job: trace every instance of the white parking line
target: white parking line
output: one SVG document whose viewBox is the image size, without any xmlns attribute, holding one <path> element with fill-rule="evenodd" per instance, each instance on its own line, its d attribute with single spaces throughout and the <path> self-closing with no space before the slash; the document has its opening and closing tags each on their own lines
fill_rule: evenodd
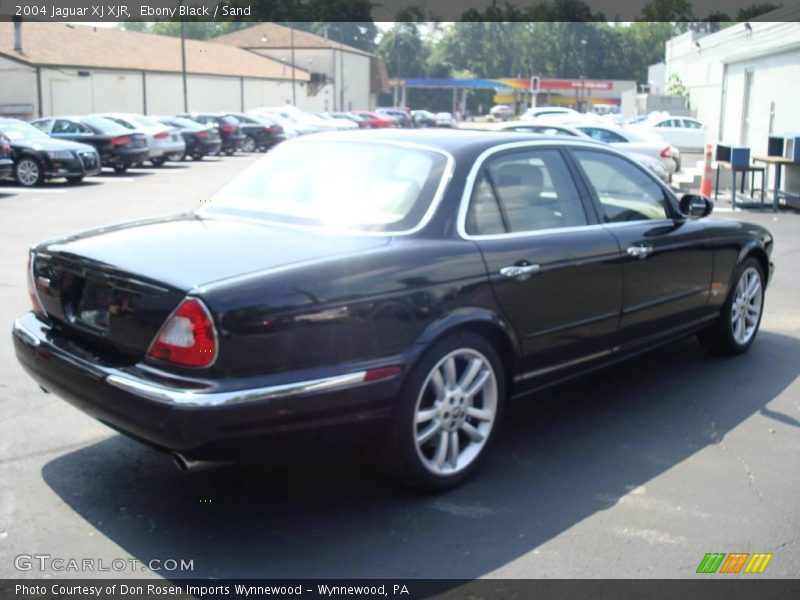
<svg viewBox="0 0 800 600">
<path fill-rule="evenodd" d="M 102 183 L 125 182 L 129 182 L 134 181 L 138 178 L 132 177 L 112 176 L 106 177 L 96 176 L 91 177 L 87 177 L 84 181 L 95 183 Z"/>
<path fill-rule="evenodd" d="M 38 187 L 34 188 L 14 187 L 0 187 L 0 194 L 23 194 L 27 193 L 40 194 L 62 194 L 67 192 L 67 190 L 61 189 L 50 189 Z"/>
</svg>

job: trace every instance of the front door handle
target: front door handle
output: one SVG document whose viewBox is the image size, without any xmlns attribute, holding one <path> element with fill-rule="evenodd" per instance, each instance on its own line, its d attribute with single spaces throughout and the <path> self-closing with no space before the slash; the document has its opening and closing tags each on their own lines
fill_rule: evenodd
<svg viewBox="0 0 800 600">
<path fill-rule="evenodd" d="M 499 272 L 502 276 L 515 279 L 519 281 L 523 281 L 529 278 L 533 274 L 540 270 L 540 265 L 536 264 L 530 264 L 528 265 L 514 265 L 501 268 Z"/>
<path fill-rule="evenodd" d="M 643 259 L 647 258 L 652 251 L 653 251 L 653 247 L 648 245 L 641 244 L 637 245 L 631 246 L 627 248 L 627 254 L 632 257 Z"/>
</svg>

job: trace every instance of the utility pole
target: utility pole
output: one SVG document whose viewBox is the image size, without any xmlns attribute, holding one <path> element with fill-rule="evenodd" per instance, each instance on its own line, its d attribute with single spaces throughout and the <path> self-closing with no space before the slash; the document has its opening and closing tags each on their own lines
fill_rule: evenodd
<svg viewBox="0 0 800 600">
<path fill-rule="evenodd" d="M 292 64 L 292 102 L 293 106 L 296 106 L 296 86 L 295 63 L 295 57 L 294 34 L 294 28 L 291 26 L 290 31 L 291 60 Z"/>
<path fill-rule="evenodd" d="M 182 81 L 183 85 L 183 98 L 184 112 L 188 112 L 188 91 L 187 80 L 186 63 L 185 40 L 185 20 L 181 18 L 180 28 L 181 48 Z"/>
</svg>

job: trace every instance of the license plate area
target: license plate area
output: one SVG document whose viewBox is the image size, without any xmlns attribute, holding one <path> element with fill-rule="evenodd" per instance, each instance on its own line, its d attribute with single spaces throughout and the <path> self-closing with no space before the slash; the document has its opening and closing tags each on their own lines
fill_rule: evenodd
<svg viewBox="0 0 800 600">
<path fill-rule="evenodd" d="M 82 277 L 69 273 L 65 273 L 62 288 L 62 304 L 65 317 L 71 323 L 101 334 L 107 332 L 109 325 L 109 308 L 113 302 L 113 290 L 106 281 Z"/>
</svg>

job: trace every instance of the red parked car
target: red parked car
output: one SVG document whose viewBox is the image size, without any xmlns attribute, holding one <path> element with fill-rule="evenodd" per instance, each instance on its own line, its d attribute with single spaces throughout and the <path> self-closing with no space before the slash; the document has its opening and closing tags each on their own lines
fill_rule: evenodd
<svg viewBox="0 0 800 600">
<path fill-rule="evenodd" d="M 400 127 L 401 125 L 396 119 L 370 111 L 354 111 L 354 113 L 368 119 L 371 128 L 387 128 Z"/>
</svg>

